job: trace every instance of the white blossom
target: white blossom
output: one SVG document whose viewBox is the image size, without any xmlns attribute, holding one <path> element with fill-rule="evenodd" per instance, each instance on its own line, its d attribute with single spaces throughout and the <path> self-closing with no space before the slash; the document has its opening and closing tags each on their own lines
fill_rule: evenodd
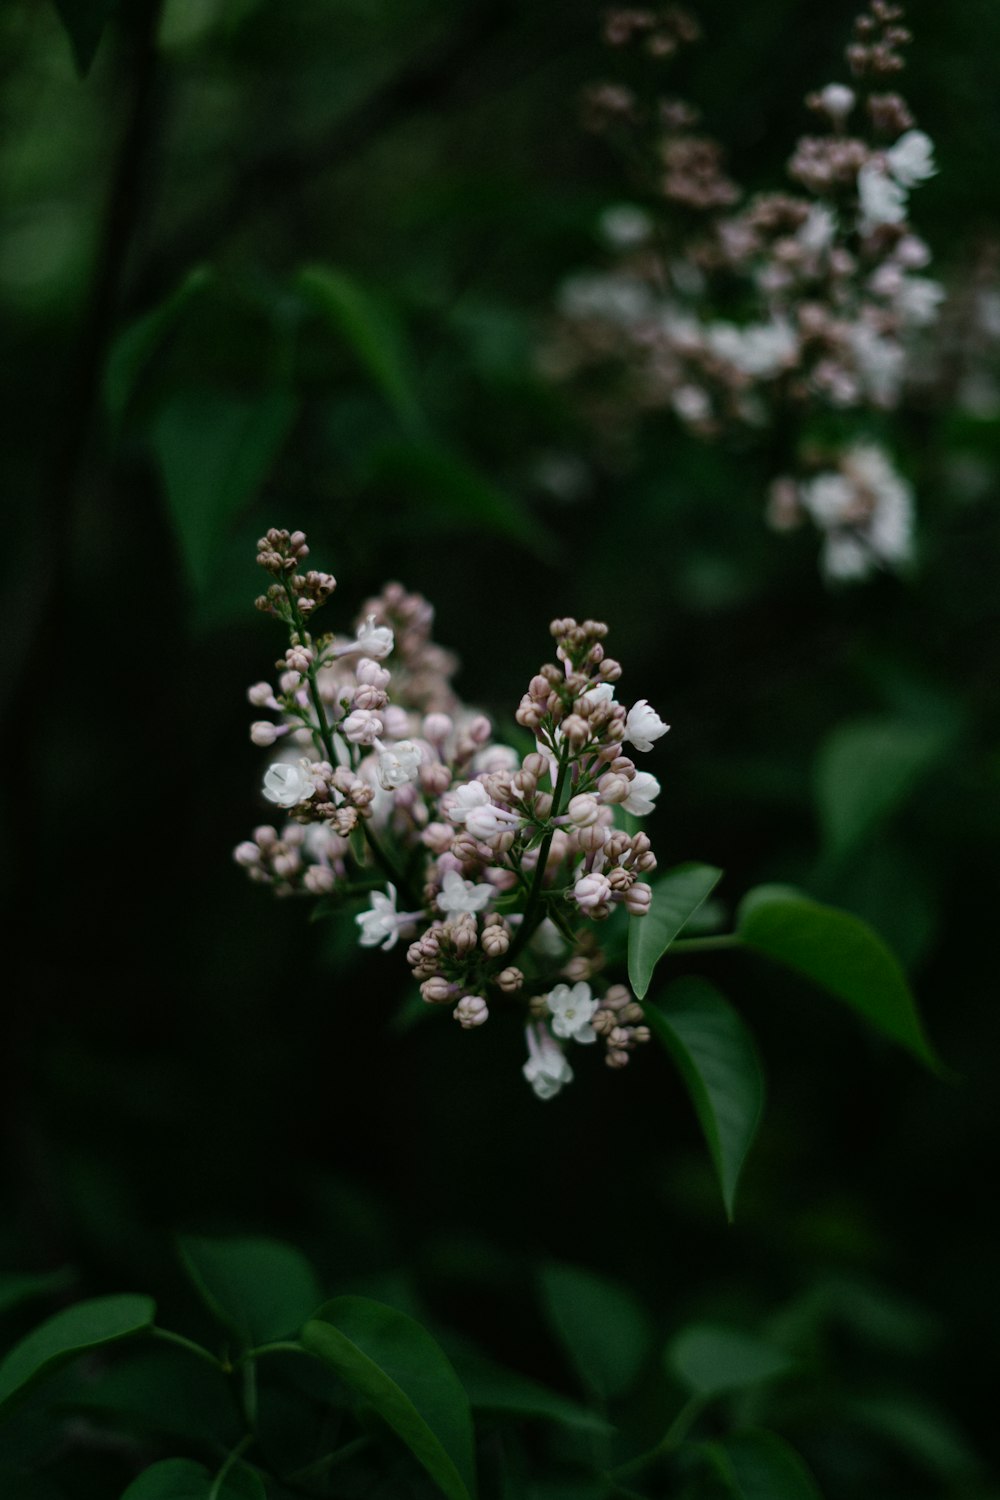
<svg viewBox="0 0 1000 1500">
<path fill-rule="evenodd" d="M 836 83 L 832 83 L 825 86 L 819 94 L 819 102 L 821 106 L 834 121 L 843 121 L 853 108 L 856 101 L 855 91 L 848 86 Z"/>
<path fill-rule="evenodd" d="M 939 307 L 945 296 L 945 290 L 939 282 L 927 277 L 910 276 L 903 279 L 895 298 L 896 307 L 910 325 L 918 327 L 927 326 L 935 321 Z"/>
<path fill-rule="evenodd" d="M 365 947 L 379 946 L 384 950 L 390 950 L 399 938 L 399 922 L 396 910 L 396 889 L 390 882 L 386 894 L 373 889 L 370 896 L 371 909 L 357 914 L 355 920 L 360 929 L 359 943 Z"/>
<path fill-rule="evenodd" d="M 640 700 L 629 710 L 626 720 L 625 740 L 631 742 L 637 751 L 646 752 L 651 750 L 654 742 L 667 732 L 669 728 L 650 705 L 647 700 Z"/>
<path fill-rule="evenodd" d="M 466 823 L 468 815 L 475 809 L 489 806 L 490 799 L 486 789 L 481 782 L 473 781 L 456 786 L 448 795 L 446 812 L 450 821 L 460 825 Z"/>
<path fill-rule="evenodd" d="M 270 766 L 264 776 L 263 793 L 266 799 L 282 808 L 290 808 L 310 799 L 314 794 L 315 788 L 312 780 L 302 765 L 283 762 L 276 762 Z"/>
<path fill-rule="evenodd" d="M 557 1037 L 585 1044 L 593 1044 L 597 1039 L 591 1021 L 598 1008 L 598 1001 L 592 998 L 590 986 L 581 980 L 571 987 L 565 984 L 556 985 L 547 997 L 547 1004 L 552 1017 L 552 1030 Z"/>
<path fill-rule="evenodd" d="M 760 378 L 772 377 L 793 365 L 797 358 L 799 347 L 798 337 L 791 325 L 781 320 L 774 320 L 768 323 L 750 324 L 740 328 L 731 323 L 717 322 L 707 326 L 706 335 L 709 348 L 714 355 L 730 364 L 741 373 Z"/>
<path fill-rule="evenodd" d="M 381 660 L 392 652 L 394 645 L 393 631 L 388 626 L 377 626 L 375 623 L 376 615 L 370 614 L 358 629 L 356 645 L 352 649 L 363 651 L 369 658 Z"/>
<path fill-rule="evenodd" d="M 474 913 L 484 910 L 494 893 L 493 887 L 487 884 L 477 884 L 462 877 L 460 873 L 454 870 L 447 870 L 443 878 L 443 888 L 437 898 L 437 905 L 441 911 L 453 914 L 464 913 Z"/>
<path fill-rule="evenodd" d="M 877 160 L 870 160 L 861 167 L 858 174 L 857 184 L 862 215 L 862 228 L 865 233 L 881 225 L 901 223 L 906 219 L 907 192 L 905 187 L 887 172 L 884 166 Z"/>
<path fill-rule="evenodd" d="M 371 710 L 359 709 L 347 715 L 338 727 L 340 732 L 346 739 L 355 744 L 372 745 L 384 732 L 384 721 Z"/>
<path fill-rule="evenodd" d="M 630 204 L 619 204 L 606 209 L 600 220 L 600 230 L 607 243 L 617 249 L 630 249 L 642 244 L 649 239 L 653 226 L 649 215 L 640 207 Z"/>
<path fill-rule="evenodd" d="M 837 231 L 837 220 L 831 209 L 824 204 L 814 204 L 810 210 L 805 220 L 796 232 L 796 239 L 805 250 L 812 253 L 819 253 L 827 249 L 834 241 Z"/>
<path fill-rule="evenodd" d="M 380 784 L 384 790 L 394 790 L 416 780 L 422 760 L 422 753 L 419 746 L 410 741 L 402 740 L 391 746 L 381 748 L 378 760 L 377 773 Z"/>
<path fill-rule="evenodd" d="M 886 161 L 892 175 L 901 186 L 908 189 L 936 174 L 937 169 L 933 160 L 933 143 L 928 135 L 923 131 L 912 129 L 903 134 L 896 143 L 886 154 Z"/>
<path fill-rule="evenodd" d="M 654 309 L 651 291 L 641 279 L 629 275 L 612 273 L 608 274 L 583 274 L 572 277 L 563 284 L 559 294 L 560 311 L 566 316 L 575 320 L 597 319 L 616 326 L 628 328 L 648 318 Z"/>
<path fill-rule="evenodd" d="M 654 810 L 655 799 L 659 795 L 661 788 L 659 781 L 651 773 L 638 771 L 630 784 L 630 793 L 622 804 L 624 810 L 636 816 L 646 816 Z"/>
<path fill-rule="evenodd" d="M 524 1076 L 531 1085 L 537 1097 L 546 1101 L 558 1094 L 564 1086 L 573 1080 L 573 1072 L 561 1049 L 544 1026 L 530 1027 L 526 1028 L 529 1057 L 522 1069 Z"/>
</svg>

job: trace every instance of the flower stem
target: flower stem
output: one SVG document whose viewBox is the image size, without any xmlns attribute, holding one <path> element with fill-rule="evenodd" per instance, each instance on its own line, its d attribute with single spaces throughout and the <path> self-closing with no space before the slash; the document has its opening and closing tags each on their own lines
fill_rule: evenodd
<svg viewBox="0 0 1000 1500">
<path fill-rule="evenodd" d="M 523 918 L 513 942 L 504 959 L 505 965 L 510 965 L 525 946 L 540 924 L 543 915 L 541 906 L 547 862 L 555 830 L 551 825 L 539 847 L 537 863 Z M 564 750 L 560 763 L 553 796 L 552 815 L 558 816 L 568 771 L 568 757 Z"/>
<path fill-rule="evenodd" d="M 201 1345 L 179 1334 L 158 1326 L 153 1326 L 150 1330 L 153 1337 L 161 1341 L 182 1349 L 209 1364 L 214 1368 L 224 1373 L 229 1373 L 232 1367 L 226 1362 L 222 1361 Z"/>
<path fill-rule="evenodd" d="M 207 1500 L 217 1500 L 222 1491 L 222 1486 L 227 1474 L 245 1451 L 255 1440 L 254 1435 L 248 1433 L 228 1455 L 217 1473 L 209 1491 Z"/>
</svg>

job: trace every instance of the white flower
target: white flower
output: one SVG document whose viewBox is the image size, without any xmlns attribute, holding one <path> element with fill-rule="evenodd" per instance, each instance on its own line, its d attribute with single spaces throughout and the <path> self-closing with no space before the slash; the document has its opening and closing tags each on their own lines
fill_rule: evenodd
<svg viewBox="0 0 1000 1500">
<path fill-rule="evenodd" d="M 857 498 L 855 489 L 847 477 L 838 472 L 826 471 L 801 486 L 800 497 L 803 505 L 819 526 L 831 527 L 844 522 L 856 506 Z"/>
<path fill-rule="evenodd" d="M 587 321 L 595 319 L 620 327 L 627 328 L 641 322 L 652 314 L 654 307 L 653 297 L 647 285 L 637 277 L 616 273 L 602 274 L 581 274 L 568 279 L 559 290 L 559 308 L 563 315 L 575 320 Z"/>
<path fill-rule="evenodd" d="M 629 710 L 626 720 L 625 740 L 631 742 L 638 751 L 647 752 L 651 750 L 655 741 L 668 731 L 669 726 L 662 721 L 654 709 L 650 707 L 648 700 L 640 700 Z"/>
<path fill-rule="evenodd" d="M 557 1037 L 585 1044 L 595 1043 L 597 1038 L 590 1021 L 598 1008 L 598 1001 L 592 998 L 589 985 L 581 981 L 570 987 L 565 984 L 556 985 L 546 998 L 552 1018 L 552 1029 Z"/>
<path fill-rule="evenodd" d="M 391 949 L 399 938 L 399 925 L 396 909 L 396 889 L 390 882 L 387 886 L 387 895 L 375 890 L 370 893 L 371 909 L 356 915 L 355 920 L 361 930 L 359 940 L 363 947 L 381 946 L 385 951 Z"/>
<path fill-rule="evenodd" d="M 891 406 L 897 397 L 902 377 L 905 357 L 901 345 L 893 338 L 881 335 L 870 324 L 862 322 L 851 327 L 849 338 L 858 373 L 873 401 L 882 406 Z"/>
<path fill-rule="evenodd" d="M 450 821 L 460 825 L 465 823 L 469 814 L 475 809 L 487 806 L 491 800 L 482 782 L 474 781 L 453 788 L 448 797 L 447 815 Z"/>
<path fill-rule="evenodd" d="M 945 290 L 939 282 L 927 277 L 910 276 L 903 279 L 895 298 L 897 308 L 910 325 L 918 327 L 927 326 L 935 321 L 940 303 L 944 300 Z"/>
<path fill-rule="evenodd" d="M 563 1086 L 572 1081 L 573 1072 L 561 1049 L 542 1025 L 535 1028 L 529 1026 L 526 1031 L 529 1054 L 528 1060 L 523 1066 L 523 1073 L 538 1098 L 546 1101 L 558 1094 Z"/>
<path fill-rule="evenodd" d="M 907 192 L 905 187 L 890 175 L 879 161 L 871 160 L 859 169 L 857 184 L 862 215 L 862 229 L 866 232 L 881 225 L 901 223 L 906 217 Z"/>
<path fill-rule="evenodd" d="M 592 702 L 601 703 L 610 703 L 614 701 L 614 686 L 610 683 L 601 682 L 592 684 L 585 688 L 585 694 Z"/>
<path fill-rule="evenodd" d="M 619 204 L 606 209 L 600 220 L 600 230 L 606 241 L 615 248 L 622 249 L 633 248 L 643 243 L 649 238 L 653 226 L 649 215 L 639 207 L 631 204 Z"/>
<path fill-rule="evenodd" d="M 933 160 L 933 142 L 924 131 L 913 129 L 904 133 L 886 155 L 886 160 L 891 173 L 904 188 L 911 188 L 919 182 L 927 179 L 936 174 L 937 169 Z"/>
<path fill-rule="evenodd" d="M 823 88 L 819 95 L 819 102 L 821 106 L 833 120 L 838 121 L 844 120 L 854 107 L 856 97 L 854 91 L 846 85 L 831 83 Z"/>
<path fill-rule="evenodd" d="M 315 788 L 309 775 L 302 765 L 277 762 L 270 766 L 264 777 L 263 794 L 271 802 L 283 808 L 290 808 L 310 799 L 314 794 Z"/>
<path fill-rule="evenodd" d="M 630 784 L 630 793 L 623 803 L 624 810 L 636 816 L 646 816 L 654 810 L 655 799 L 659 795 L 661 788 L 659 781 L 650 773 L 639 770 Z"/>
<path fill-rule="evenodd" d="M 509 810 L 487 803 L 470 810 L 465 818 L 465 828 L 475 838 L 488 841 L 506 830 L 521 826 L 524 820 Z"/>
<path fill-rule="evenodd" d="M 356 744 L 370 745 L 384 733 L 384 721 L 371 710 L 359 709 L 349 714 L 338 726 L 340 733 L 349 741 Z"/>
<path fill-rule="evenodd" d="M 394 645 L 393 631 L 388 626 L 375 626 L 375 614 L 369 614 L 357 632 L 357 644 L 351 649 L 363 651 L 366 656 L 375 659 L 383 659 L 392 652 Z"/>
<path fill-rule="evenodd" d="M 437 904 L 440 910 L 447 913 L 475 913 L 484 909 L 494 893 L 493 887 L 487 884 L 476 884 L 463 878 L 460 873 L 454 870 L 447 870 L 443 878 L 443 889 L 437 898 Z"/>
<path fill-rule="evenodd" d="M 379 755 L 377 770 L 379 782 L 384 790 L 394 790 L 417 779 L 422 758 L 420 747 L 410 741 L 402 740 L 390 747 L 382 748 Z"/>
<path fill-rule="evenodd" d="M 872 553 L 857 537 L 849 533 L 835 533 L 828 537 L 824 545 L 822 560 L 823 571 L 828 578 L 843 581 L 855 581 L 865 578 L 872 571 L 874 560 Z"/>
<path fill-rule="evenodd" d="M 797 335 L 791 325 L 781 320 L 775 320 L 769 323 L 751 324 L 741 327 L 726 322 L 717 322 L 709 325 L 706 331 L 708 345 L 712 353 L 742 373 L 761 378 L 771 377 L 790 367 L 796 360 L 799 348 Z"/>
<path fill-rule="evenodd" d="M 837 220 L 832 211 L 825 205 L 817 204 L 811 208 L 807 217 L 798 230 L 795 237 L 801 246 L 808 252 L 819 253 L 826 249 L 832 244 L 837 232 Z"/>
</svg>

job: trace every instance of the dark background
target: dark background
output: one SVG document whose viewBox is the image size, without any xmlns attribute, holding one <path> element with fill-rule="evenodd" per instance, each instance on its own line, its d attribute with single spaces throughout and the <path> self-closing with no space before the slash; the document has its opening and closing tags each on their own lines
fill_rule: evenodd
<svg viewBox="0 0 1000 1500">
<path fill-rule="evenodd" d="M 511 1364 L 566 1383 L 529 1288 L 534 1266 L 551 1257 L 606 1271 L 632 1286 L 661 1334 L 704 1312 L 753 1321 L 842 1278 L 910 1321 L 907 1340 L 877 1348 L 865 1315 L 827 1348 L 828 1374 L 784 1418 L 832 1500 L 985 1496 L 996 1453 L 995 1378 L 996 967 L 1000 422 L 963 413 L 928 385 L 885 431 L 919 495 L 919 561 L 912 577 L 833 592 L 819 579 L 814 535 L 772 536 L 762 522 L 766 450 L 702 446 L 663 419 L 624 433 L 617 453 L 597 452 L 568 392 L 545 383 L 535 361 L 561 278 L 600 259 L 599 210 L 632 195 L 619 162 L 578 125 L 579 89 L 610 71 L 591 4 L 205 1 L 130 4 L 109 25 L 88 78 L 79 80 L 53 7 L 8 1 L 0 15 L 5 232 L 0 252 L 5 428 L 2 862 L 7 931 L 1 1265 L 12 1271 L 72 1263 L 85 1290 L 138 1288 L 177 1298 L 173 1232 L 265 1230 L 308 1248 L 332 1285 L 414 1297 Z M 663 866 L 693 857 L 723 866 L 728 904 L 759 880 L 785 880 L 865 915 L 900 953 L 954 1082 L 934 1080 L 810 987 L 739 954 L 689 964 L 721 985 L 756 1031 L 769 1075 L 770 1105 L 733 1228 L 727 1229 L 690 1107 L 666 1059 L 651 1048 L 622 1076 L 585 1061 L 570 1092 L 542 1109 L 520 1079 L 522 1038 L 504 1019 L 471 1036 L 437 1018 L 399 1034 L 392 1019 L 409 988 L 401 956 L 361 955 L 350 927 L 319 924 L 244 881 L 229 852 L 262 816 L 244 686 L 270 673 L 281 631 L 254 612 L 253 539 L 270 523 L 308 530 L 316 562 L 340 580 L 327 621 L 345 630 L 363 599 L 392 576 L 435 602 L 438 640 L 461 653 L 460 693 L 505 724 L 548 647 L 548 619 L 567 612 L 607 619 L 631 697 L 647 697 L 674 726 L 653 767 L 665 787 L 650 831 Z M 741 181 L 778 186 L 812 87 L 840 78 L 852 6 L 705 0 L 703 43 L 678 66 L 673 89 L 699 101 Z M 941 164 L 914 210 L 942 278 L 960 291 L 997 228 L 999 9 L 986 3 L 945 6 L 910 5 L 915 42 L 904 88 Z M 847 860 L 831 860 L 818 826 L 814 766 L 837 726 L 871 715 L 951 728 L 948 749 Z M 295 277 L 318 264 L 356 277 L 406 370 L 415 401 L 392 404 L 360 350 L 306 307 Z M 295 411 L 255 480 L 220 506 L 198 551 L 179 539 L 210 482 L 230 416 L 249 432 L 276 401 Z M 851 1400 L 875 1387 L 918 1414 L 924 1448 L 852 1424 Z M 201 267 L 203 279 L 130 363 L 127 334 Z M 566 494 L 546 483 L 555 461 L 572 476 Z M 948 1467 L 948 1440 L 972 1456 Z"/>
</svg>

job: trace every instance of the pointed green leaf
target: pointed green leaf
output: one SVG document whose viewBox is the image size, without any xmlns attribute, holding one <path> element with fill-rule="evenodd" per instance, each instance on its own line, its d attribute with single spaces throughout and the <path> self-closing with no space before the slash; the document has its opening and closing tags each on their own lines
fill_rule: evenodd
<svg viewBox="0 0 1000 1500">
<path fill-rule="evenodd" d="M 263 1237 L 215 1238 L 183 1235 L 178 1244 L 186 1270 L 209 1310 L 247 1345 L 259 1345 L 295 1333 L 320 1304 L 322 1297 L 313 1269 L 299 1251 L 288 1244 Z"/>
<path fill-rule="evenodd" d="M 649 1027 L 674 1059 L 690 1095 L 717 1172 L 727 1217 L 732 1220 L 738 1178 L 757 1130 L 763 1110 L 764 1086 L 762 1071 L 753 1038 L 737 1013 L 715 987 L 698 978 L 680 980 L 669 988 L 662 1006 L 647 1002 L 644 1008 Z"/>
<path fill-rule="evenodd" d="M 646 916 L 629 918 L 628 969 L 630 984 L 640 1001 L 646 996 L 656 965 L 693 914 L 704 901 L 721 878 L 722 871 L 703 864 L 689 863 L 677 867 L 667 872 L 654 883 L 651 907 Z"/>
<path fill-rule="evenodd" d="M 766 886 L 749 892 L 737 913 L 737 933 L 743 944 L 802 973 L 851 1006 L 871 1024 L 932 1068 L 941 1067 L 926 1037 L 907 981 L 895 957 L 871 928 L 855 915 L 816 902 L 786 887 Z"/>
<path fill-rule="evenodd" d="M 793 1369 L 795 1362 L 782 1350 L 760 1338 L 738 1329 L 715 1324 L 697 1324 L 684 1329 L 670 1343 L 665 1355 L 668 1366 L 693 1395 L 710 1398 L 726 1393 L 751 1387 L 785 1374 Z"/>
<path fill-rule="evenodd" d="M 159 305 L 133 322 L 119 334 L 109 354 L 104 377 L 104 398 L 113 427 L 118 427 L 141 371 L 177 321 L 181 312 L 194 295 L 210 282 L 212 273 L 207 267 L 196 267 L 186 275 L 180 285 Z"/>
<path fill-rule="evenodd" d="M 574 1431 L 594 1435 L 608 1435 L 615 1429 L 597 1413 L 528 1377 L 495 1364 L 490 1360 L 467 1353 L 455 1360 L 456 1367 L 473 1409 L 553 1422 Z"/>
<path fill-rule="evenodd" d="M 155 1317 L 155 1304 L 149 1297 L 128 1294 L 102 1297 L 74 1305 L 55 1314 L 21 1340 L 7 1355 L 0 1366 L 0 1410 L 17 1400 L 38 1381 L 79 1355 L 96 1348 L 128 1338 L 149 1329 Z"/>
<path fill-rule="evenodd" d="M 258 1473 L 242 1464 L 231 1468 L 217 1487 L 214 1476 L 200 1463 L 181 1458 L 164 1460 L 154 1464 L 137 1477 L 122 1495 L 120 1500 L 211 1500 L 259 1500 L 267 1500 L 265 1487 Z"/>
<path fill-rule="evenodd" d="M 636 1382 L 650 1343 L 647 1318 L 628 1288 L 584 1269 L 562 1265 L 544 1267 L 540 1276 L 543 1304 L 551 1324 L 583 1385 L 596 1397 L 607 1402 L 625 1394 Z"/>
<path fill-rule="evenodd" d="M 333 268 L 312 267 L 301 270 L 297 278 L 298 288 L 305 298 L 325 319 L 345 342 L 394 410 L 401 425 L 413 434 L 420 433 L 424 424 L 411 358 L 399 326 L 386 307 L 353 278 Z"/>
<path fill-rule="evenodd" d="M 100 42 L 106 22 L 116 7 L 117 0 L 53 0 L 70 41 L 77 70 L 81 77 L 88 73 Z"/>
<path fill-rule="evenodd" d="M 73 1285 L 75 1278 L 74 1273 L 68 1266 L 54 1271 L 31 1273 L 0 1273 L 0 1316 L 34 1300 L 59 1294 Z"/>
<path fill-rule="evenodd" d="M 725 1482 L 734 1500 L 823 1500 L 818 1487 L 799 1455 L 781 1438 L 773 1433 L 758 1428 L 729 1436 L 719 1441 L 702 1445 L 702 1451 Z"/>
<path fill-rule="evenodd" d="M 371 460 L 370 477 L 373 482 L 419 506 L 421 526 L 452 534 L 458 531 L 500 536 L 518 544 L 526 551 L 545 560 L 552 560 L 555 550 L 553 536 L 518 497 L 497 485 L 454 451 L 428 442 L 387 443 L 376 451 Z"/>
<path fill-rule="evenodd" d="M 816 768 L 817 800 L 824 841 L 831 854 L 840 856 L 854 848 L 875 830 L 897 806 L 904 802 L 922 777 L 942 755 L 953 738 L 952 724 L 916 723 L 888 717 L 852 721 L 838 726 L 822 746 Z"/>
<path fill-rule="evenodd" d="M 163 407 L 152 425 L 152 442 L 162 470 L 170 517 L 191 582 L 198 591 L 204 591 L 210 580 L 213 560 L 230 522 L 254 496 L 268 476 L 293 423 L 296 411 L 295 397 L 283 390 L 248 397 L 213 389 L 182 391 Z"/>
<path fill-rule="evenodd" d="M 326 1303 L 301 1331 L 302 1345 L 333 1368 L 343 1381 L 368 1402 L 400 1437 L 448 1500 L 470 1500 L 475 1491 L 472 1423 L 468 1398 L 453 1368 L 437 1343 L 419 1323 L 402 1313 L 366 1298 L 347 1296 Z"/>
</svg>

